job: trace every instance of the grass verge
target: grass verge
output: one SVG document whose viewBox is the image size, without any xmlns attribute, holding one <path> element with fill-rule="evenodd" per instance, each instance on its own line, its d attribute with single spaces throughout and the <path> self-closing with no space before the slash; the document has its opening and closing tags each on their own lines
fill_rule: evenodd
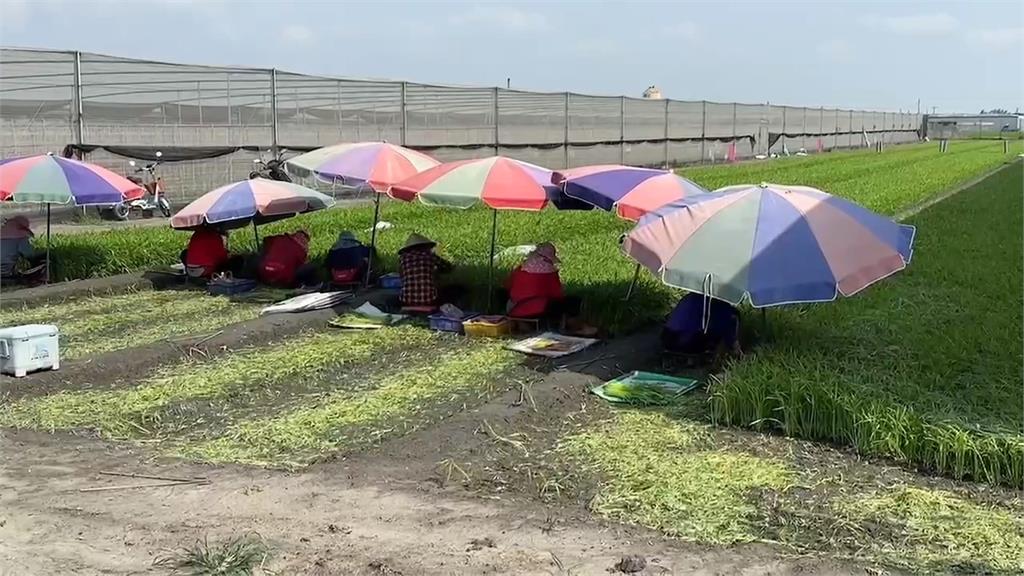
<svg viewBox="0 0 1024 576">
<path fill-rule="evenodd" d="M 771 315 L 770 344 L 732 366 L 725 377 L 712 388 L 712 414 L 716 422 L 782 431 L 789 435 L 855 446 L 860 453 L 886 456 L 949 476 L 1024 487 L 1024 437 L 1021 433 L 1021 366 L 1024 359 L 1020 337 L 1024 323 L 1022 284 L 1022 183 L 1024 165 L 1018 164 L 919 214 L 912 222 L 919 227 L 914 261 L 907 271 L 854 298 L 826 305 L 802 307 Z"/>
</svg>

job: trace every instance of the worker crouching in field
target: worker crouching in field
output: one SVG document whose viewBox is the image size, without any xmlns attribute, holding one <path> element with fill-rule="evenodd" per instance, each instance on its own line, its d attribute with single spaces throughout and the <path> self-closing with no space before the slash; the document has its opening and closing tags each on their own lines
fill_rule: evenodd
<svg viewBox="0 0 1024 576">
<path fill-rule="evenodd" d="M 18 215 L 6 220 L 0 228 L 0 278 L 5 282 L 35 283 L 44 281 L 46 265 L 46 254 L 35 249 L 31 243 L 31 239 L 34 235 L 28 219 L 24 216 Z"/>
<path fill-rule="evenodd" d="M 453 303 L 465 292 L 461 287 L 453 286 L 439 287 L 439 275 L 453 271 L 452 264 L 434 252 L 436 242 L 414 232 L 399 251 L 399 274 L 402 283 L 400 301 L 402 311 L 408 313 L 429 313 L 435 311 L 441 303 Z"/>
<path fill-rule="evenodd" d="M 194 277 L 209 278 L 218 273 L 229 271 L 237 274 L 242 264 L 242 256 L 230 256 L 227 246 L 227 232 L 211 227 L 202 227 L 195 230 L 192 235 L 186 248 L 181 254 L 181 260 L 188 274 Z"/>
<path fill-rule="evenodd" d="M 740 320 L 739 311 L 727 302 L 695 293 L 688 293 L 680 301 L 668 317 L 661 336 L 663 345 L 666 350 L 673 353 L 696 356 L 703 360 L 730 354 L 741 354 L 739 335 L 740 331 Z"/>
<path fill-rule="evenodd" d="M 342 231 L 339 235 L 338 239 L 327 254 L 326 265 L 332 283 L 341 286 L 354 284 L 363 280 L 370 273 L 369 269 L 371 258 L 371 249 L 363 244 L 349 231 Z M 377 261 L 375 253 L 373 260 Z"/>
<path fill-rule="evenodd" d="M 538 245 L 526 258 L 523 263 L 514 269 L 506 281 L 506 288 L 508 292 L 506 308 L 508 317 L 530 319 L 542 319 L 564 331 L 569 319 L 578 316 L 581 302 L 578 298 L 565 296 L 558 269 L 559 259 L 554 245 L 547 241 Z"/>
<path fill-rule="evenodd" d="M 308 252 L 310 237 L 307 231 L 301 230 L 296 232 L 270 236 L 264 239 L 260 258 L 259 271 L 259 278 L 263 283 L 273 286 L 286 288 L 301 285 L 311 285 L 316 283 L 316 270 L 308 264 Z"/>
</svg>

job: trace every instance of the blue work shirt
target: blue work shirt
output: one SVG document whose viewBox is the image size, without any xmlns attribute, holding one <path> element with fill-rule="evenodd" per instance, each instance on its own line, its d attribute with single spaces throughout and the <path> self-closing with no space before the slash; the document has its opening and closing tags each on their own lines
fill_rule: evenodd
<svg viewBox="0 0 1024 576">
<path fill-rule="evenodd" d="M 703 322 L 706 297 L 700 294 L 690 293 L 683 297 L 670 314 L 666 322 L 665 328 L 685 338 L 705 333 Z M 728 345 L 732 345 L 738 338 L 738 321 L 739 313 L 737 309 L 727 302 L 713 298 L 707 298 L 710 307 L 708 324 L 706 334 L 720 339 Z"/>
</svg>

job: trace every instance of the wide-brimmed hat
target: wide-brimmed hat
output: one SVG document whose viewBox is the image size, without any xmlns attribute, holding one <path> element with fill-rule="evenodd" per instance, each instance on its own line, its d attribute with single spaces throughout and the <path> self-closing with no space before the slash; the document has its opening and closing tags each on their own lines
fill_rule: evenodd
<svg viewBox="0 0 1024 576">
<path fill-rule="evenodd" d="M 544 242 L 537 245 L 534 250 L 530 254 L 530 256 L 538 256 L 543 258 L 554 264 L 559 264 L 561 261 L 557 255 L 556 247 L 551 242 Z"/>
<path fill-rule="evenodd" d="M 7 239 L 20 239 L 34 236 L 28 218 L 22 215 L 16 215 L 5 220 L 2 226 L 0 226 L 0 238 Z"/>
<path fill-rule="evenodd" d="M 436 242 L 424 236 L 417 233 L 412 233 L 407 240 L 403 247 L 398 251 L 401 252 L 417 246 L 429 246 L 431 247 L 436 246 Z"/>
</svg>

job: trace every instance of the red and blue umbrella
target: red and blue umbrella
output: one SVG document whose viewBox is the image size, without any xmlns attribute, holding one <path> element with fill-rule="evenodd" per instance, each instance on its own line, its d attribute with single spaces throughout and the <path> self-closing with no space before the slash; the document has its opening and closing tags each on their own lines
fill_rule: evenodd
<svg viewBox="0 0 1024 576">
<path fill-rule="evenodd" d="M 145 193 L 142 187 L 126 178 L 100 166 L 67 158 L 46 154 L 0 160 L 0 200 L 22 203 L 70 204 L 79 205 L 106 205 L 139 198 Z"/>
<path fill-rule="evenodd" d="M 635 221 L 647 213 L 669 203 L 707 193 L 706 189 L 691 181 L 668 171 L 617 165 L 593 165 L 557 172 L 554 178 L 562 187 L 567 197 L 583 201 L 607 211 L 613 211 L 622 218 Z"/>
<path fill-rule="evenodd" d="M 171 218 L 171 226 L 176 229 L 192 229 L 211 224 L 224 229 L 243 227 L 251 222 L 255 225 L 282 219 L 332 206 L 335 202 L 332 198 L 316 191 L 294 183 L 257 178 L 225 185 L 205 194 L 182 209 Z"/>
<path fill-rule="evenodd" d="M 915 229 L 876 214 L 856 204 L 809 187 L 765 184 L 726 187 L 708 195 L 672 203 L 646 215 L 623 239 L 623 251 L 659 276 L 665 284 L 714 297 L 735 304 L 748 300 L 755 307 L 826 301 L 855 294 L 868 286 L 905 268 L 911 260 Z"/>
</svg>

